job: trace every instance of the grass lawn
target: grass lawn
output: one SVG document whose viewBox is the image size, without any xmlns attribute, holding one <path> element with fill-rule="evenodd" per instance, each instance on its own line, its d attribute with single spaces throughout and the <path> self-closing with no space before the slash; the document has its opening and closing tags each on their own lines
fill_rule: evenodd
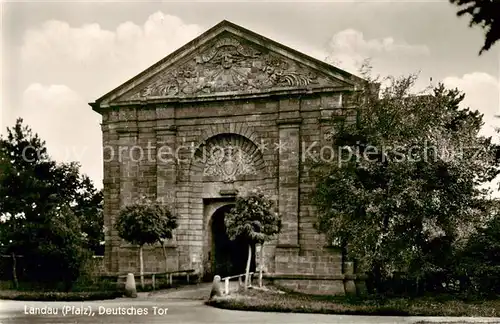
<svg viewBox="0 0 500 324">
<path fill-rule="evenodd" d="M 438 297 L 404 298 L 383 298 L 368 297 L 362 298 L 334 296 L 314 296 L 296 293 L 279 293 L 273 290 L 268 291 L 249 289 L 248 291 L 236 293 L 232 295 L 215 298 L 207 302 L 208 305 L 220 308 L 238 310 L 278 312 L 314 313 L 329 314 L 364 315 L 411 316 L 450 316 L 485 317 L 500 317 L 500 299 L 494 300 L 486 300 L 467 302 L 444 296 Z"/>
<path fill-rule="evenodd" d="M 0 281 L 0 299 L 32 301 L 81 301 L 98 300 L 113 299 L 122 296 L 123 293 L 116 288 L 116 282 L 104 281 L 90 285 L 80 286 L 76 285 L 71 291 L 67 292 L 62 291 L 59 289 L 51 289 L 31 283 L 20 283 L 17 289 L 13 288 L 13 283 L 9 281 Z"/>
<path fill-rule="evenodd" d="M 11 281 L 0 281 L 0 299 L 20 300 L 29 301 L 83 301 L 113 299 L 120 297 L 124 294 L 124 289 L 125 283 L 123 282 L 119 285 L 117 285 L 116 279 L 103 279 L 88 283 L 84 283 L 80 282 L 74 285 L 70 292 L 63 292 L 60 287 L 47 288 L 33 283 L 20 282 L 17 290 Z M 154 290 L 151 283 L 147 283 L 143 289 L 137 280 L 136 285 L 137 292 L 153 292 L 158 290 L 178 288 L 186 285 L 181 283 L 168 284 L 166 279 L 162 280 L 158 280 Z"/>
<path fill-rule="evenodd" d="M 112 299 L 117 298 L 122 296 L 122 292 L 112 291 L 93 291 L 85 292 L 81 291 L 77 292 L 45 292 L 27 291 L 5 290 L 0 290 L 0 299 L 18 300 L 29 301 L 80 301 L 101 300 Z"/>
</svg>

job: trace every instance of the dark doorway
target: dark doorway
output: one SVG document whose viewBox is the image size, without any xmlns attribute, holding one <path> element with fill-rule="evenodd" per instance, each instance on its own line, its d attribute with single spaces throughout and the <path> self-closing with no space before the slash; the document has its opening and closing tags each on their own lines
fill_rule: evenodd
<svg viewBox="0 0 500 324">
<path fill-rule="evenodd" d="M 243 274 L 245 271 L 248 254 L 248 245 L 241 240 L 231 241 L 226 232 L 226 228 L 224 222 L 224 217 L 234 205 L 227 205 L 220 208 L 213 214 L 211 222 L 212 238 L 212 249 L 211 253 L 212 257 L 212 269 L 214 274 L 223 277 L 239 274 Z M 253 244 L 252 249 L 252 257 L 250 267 L 250 272 L 255 271 L 255 247 Z"/>
</svg>

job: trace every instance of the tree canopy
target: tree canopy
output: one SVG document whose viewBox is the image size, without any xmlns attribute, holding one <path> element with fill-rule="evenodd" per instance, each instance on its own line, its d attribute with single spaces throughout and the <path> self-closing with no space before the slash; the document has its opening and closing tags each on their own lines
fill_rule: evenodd
<svg viewBox="0 0 500 324">
<path fill-rule="evenodd" d="M 161 243 L 163 247 L 165 262 L 165 266 L 167 269 L 167 254 L 165 248 L 165 240 L 173 238 L 173 231 L 178 225 L 176 216 L 167 205 L 157 201 L 152 201 L 143 196 L 142 198 L 132 204 L 124 206 L 120 211 L 118 218 L 115 224 L 119 236 L 126 241 L 139 246 L 140 271 L 141 279 L 141 285 L 144 289 L 144 275 L 143 246 L 147 244 Z"/>
<path fill-rule="evenodd" d="M 88 176 L 81 174 L 79 164 L 75 162 L 69 163 L 58 163 L 50 158 L 44 141 L 27 126 L 23 124 L 23 119 L 18 119 L 13 128 L 7 128 L 7 137 L 0 137 L 0 163 L 2 171 L 0 175 L 0 214 L 23 215 L 23 219 L 13 218 L 3 223 L 3 227 L 14 226 L 14 222 L 24 222 L 29 223 L 43 221 L 56 206 L 67 205 L 80 221 L 81 225 L 81 230 L 84 234 L 86 247 L 96 252 L 100 247 L 100 242 L 104 239 L 103 228 L 104 223 L 102 212 L 102 192 L 97 190 Z M 13 242 L 2 240 L 4 249 L 19 249 L 18 253 L 22 253 L 22 247 L 14 245 L 24 243 L 28 238 Z"/>
<path fill-rule="evenodd" d="M 251 246 L 257 243 L 261 244 L 261 257 L 260 266 L 259 285 L 262 285 L 263 250 L 262 245 L 274 236 L 280 233 L 282 226 L 282 222 L 280 217 L 274 210 L 274 202 L 259 189 L 251 190 L 246 196 L 237 196 L 235 206 L 226 214 L 224 219 L 227 235 L 232 240 L 240 239 L 248 244 L 248 250 L 245 281 L 245 290 L 249 282 L 249 276 L 252 254 L 252 250 Z"/>
<path fill-rule="evenodd" d="M 141 246 L 147 244 L 152 244 L 160 242 L 165 239 L 171 239 L 173 236 L 173 231 L 177 226 L 177 218 L 166 205 L 143 198 L 133 204 L 125 206 L 120 210 L 119 216 L 115 225 L 121 238 L 133 244 Z"/>
<path fill-rule="evenodd" d="M 390 85 L 380 92 L 376 87 L 368 87 L 357 96 L 358 114 L 357 121 L 353 124 L 341 119 L 331 128 L 333 146 L 338 148 L 335 163 L 321 162 L 317 168 L 319 182 L 313 197 L 319 213 L 316 227 L 332 241 L 338 239 L 349 255 L 357 261 L 359 267 L 381 278 L 395 271 L 404 271 L 416 277 L 422 276 L 425 272 L 442 267 L 443 256 L 440 250 L 448 245 L 456 244 L 468 236 L 470 232 L 486 215 L 486 190 L 478 186 L 498 173 L 495 160 L 495 147 L 489 139 L 477 135 L 483 123 L 480 112 L 458 107 L 465 95 L 454 89 L 446 89 L 443 85 L 439 85 L 423 96 L 412 93 L 417 76 L 413 76 L 389 79 Z"/>
<path fill-rule="evenodd" d="M 231 210 L 225 217 L 225 224 L 228 236 L 232 240 L 238 238 L 242 238 L 250 244 L 258 243 L 262 243 L 266 241 L 271 237 L 279 233 L 281 229 L 281 220 L 277 214 L 273 211 L 273 202 L 265 196 L 265 194 L 255 189 L 246 196 L 240 196 L 236 198 L 235 206 Z"/>
<path fill-rule="evenodd" d="M 0 253 L 13 255 L 13 273 L 16 273 L 15 265 L 17 256 L 23 255 L 23 281 L 45 282 L 49 283 L 63 281 L 67 289 L 79 275 L 83 265 L 91 251 L 95 253 L 100 250 L 103 237 L 102 196 L 87 176 L 80 174 L 78 163 L 58 163 L 50 158 L 44 142 L 27 126 L 23 124 L 23 119 L 18 119 L 13 128 L 7 128 L 7 135 L 0 137 L 0 208 Z"/>
<path fill-rule="evenodd" d="M 485 30 L 485 42 L 479 53 L 481 54 L 485 51 L 488 51 L 500 38 L 500 2 L 497 0 L 450 0 L 450 3 L 457 5 L 460 9 L 457 13 L 458 16 L 462 16 L 467 15 L 471 16 L 470 27 L 478 25 Z"/>
</svg>

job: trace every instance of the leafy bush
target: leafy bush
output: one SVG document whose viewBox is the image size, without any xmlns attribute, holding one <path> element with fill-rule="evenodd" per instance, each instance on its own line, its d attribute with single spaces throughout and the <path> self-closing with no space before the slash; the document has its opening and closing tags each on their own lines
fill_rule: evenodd
<svg viewBox="0 0 500 324">
<path fill-rule="evenodd" d="M 476 294 L 490 296 L 500 296 L 500 215 L 495 215 L 495 217 L 488 222 L 485 227 L 481 228 L 471 236 L 464 248 L 460 254 L 460 266 L 458 269 L 458 274 L 465 275 L 470 279 L 469 287 L 470 291 Z"/>
<path fill-rule="evenodd" d="M 89 250 L 85 249 L 83 239 L 81 235 L 79 221 L 69 207 L 64 206 L 60 208 L 57 207 L 51 210 L 49 215 L 40 223 L 30 223 L 25 226 L 26 231 L 30 233 L 31 237 L 30 248 L 27 248 L 24 256 L 28 280 L 43 283 L 50 285 L 60 283 L 64 284 L 64 290 L 69 290 L 71 286 L 80 276 L 84 265 L 90 256 Z"/>
<path fill-rule="evenodd" d="M 66 288 L 64 284 L 59 285 L 52 283 L 53 284 L 20 281 L 18 287 L 15 287 L 12 281 L 0 281 L 0 299 L 24 300 L 41 301 L 63 301 L 96 300 L 116 298 L 122 296 L 122 290 L 117 288 L 116 278 L 96 277 L 89 277 L 83 278 L 81 277 L 72 284 L 71 291 L 64 291 Z"/>
</svg>

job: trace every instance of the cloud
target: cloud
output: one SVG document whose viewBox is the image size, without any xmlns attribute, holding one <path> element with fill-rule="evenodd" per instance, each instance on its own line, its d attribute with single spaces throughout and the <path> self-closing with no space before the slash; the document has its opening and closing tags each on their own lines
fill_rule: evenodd
<svg viewBox="0 0 500 324">
<path fill-rule="evenodd" d="M 148 17 L 142 25 L 128 21 L 119 25 L 113 30 L 107 30 L 95 23 L 78 26 L 70 26 L 67 22 L 52 20 L 26 31 L 20 51 L 21 67 L 17 74 L 29 85 L 21 95 L 21 109 L 10 113 L 24 118 L 26 123 L 46 141 L 49 153 L 57 161 L 79 161 L 82 165 L 82 171 L 90 176 L 98 187 L 102 187 L 102 141 L 100 125 L 101 118 L 87 104 L 145 69 L 203 32 L 204 28 L 197 25 L 184 23 L 180 18 L 160 12 L 156 12 Z"/>
<path fill-rule="evenodd" d="M 103 29 L 96 23 L 84 25 L 80 27 L 72 27 L 66 22 L 50 20 L 44 23 L 40 29 L 28 30 L 25 35 L 21 53 L 23 61 L 43 63 L 61 59 L 68 62 L 90 64 L 99 62 L 116 64 L 115 60 L 133 62 L 137 59 L 145 61 L 166 55 L 201 33 L 201 28 L 197 25 L 190 25 L 183 23 L 181 19 L 177 17 L 158 12 L 149 16 L 143 27 L 131 22 L 122 23 L 113 31 Z"/>
<path fill-rule="evenodd" d="M 35 83 L 29 86 L 23 93 L 22 104 L 20 115 L 26 124 L 45 141 L 49 155 L 58 162 L 67 162 L 76 161 L 81 163 L 82 167 L 81 171 L 93 179 L 97 187 L 103 187 L 101 182 L 102 176 L 102 149 L 100 123 L 100 116 L 88 108 L 87 103 L 74 91 L 63 85 L 51 85 L 47 86 Z"/>
<path fill-rule="evenodd" d="M 346 29 L 334 35 L 330 42 L 330 48 L 342 51 L 355 51 L 363 53 L 387 53 L 394 54 L 417 55 L 429 55 L 429 49 L 423 45 L 410 45 L 403 42 L 397 44 L 392 37 L 388 37 L 380 39 L 365 40 L 362 32 L 351 29 Z"/>
<path fill-rule="evenodd" d="M 115 30 L 106 30 L 96 23 L 75 27 L 71 26 L 66 22 L 53 20 L 45 22 L 41 27 L 29 30 L 25 33 L 21 51 L 21 56 L 24 71 L 30 79 L 39 78 L 45 79 L 36 81 L 51 84 L 68 84 L 77 91 L 86 93 L 89 97 L 100 96 L 156 62 L 197 36 L 204 30 L 198 25 L 184 23 L 180 18 L 160 12 L 156 12 L 148 17 L 143 25 L 138 25 L 132 22 L 125 22 L 117 26 Z"/>
<path fill-rule="evenodd" d="M 390 60 L 401 57 L 429 56 L 430 52 L 429 48 L 424 45 L 416 45 L 408 44 L 402 41 L 397 41 L 391 37 L 371 39 L 365 39 L 362 32 L 352 29 L 346 29 L 335 34 L 331 39 L 328 45 L 328 52 L 331 52 L 327 60 L 333 64 L 352 73 L 357 73 L 365 59 L 370 58 L 373 63 L 382 60 Z"/>
<path fill-rule="evenodd" d="M 262 34 L 285 45 L 315 58 L 333 65 L 354 74 L 359 74 L 359 70 L 365 60 L 369 58 L 376 71 L 385 75 L 388 67 L 394 67 L 394 65 L 399 65 L 403 66 L 408 65 L 404 60 L 411 60 L 417 57 L 427 57 L 431 54 L 429 48 L 425 45 L 415 45 L 396 40 L 392 37 L 369 39 L 365 39 L 364 34 L 360 31 L 352 29 L 346 29 L 334 34 L 325 46 L 315 46 L 313 44 L 297 40 L 292 37 L 270 29 L 262 31 Z"/>
<path fill-rule="evenodd" d="M 499 135 L 495 133 L 495 128 L 500 126 L 496 115 L 500 114 L 500 83 L 498 79 L 491 75 L 483 72 L 473 72 L 460 77 L 454 76 L 446 77 L 443 81 L 444 85 L 450 88 L 457 88 L 466 94 L 461 106 L 470 108 L 473 110 L 478 110 L 484 114 L 483 121 L 484 119 L 485 124 L 481 132 L 481 134 L 488 136 L 492 136 L 497 140 Z"/>
</svg>

